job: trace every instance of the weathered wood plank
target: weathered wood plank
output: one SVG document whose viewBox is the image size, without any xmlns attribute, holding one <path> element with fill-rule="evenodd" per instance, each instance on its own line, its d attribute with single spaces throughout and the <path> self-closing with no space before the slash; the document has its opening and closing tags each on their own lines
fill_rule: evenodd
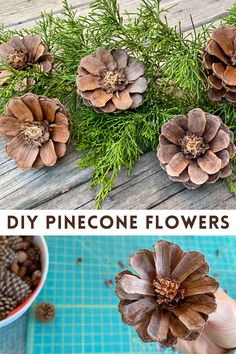
<svg viewBox="0 0 236 354">
<path fill-rule="evenodd" d="M 166 174 L 160 167 L 158 163 L 154 152 L 150 152 L 141 157 L 140 161 L 136 165 L 131 176 L 128 176 L 126 170 L 122 169 L 117 179 L 116 184 L 106 200 L 103 204 L 104 209 L 236 209 L 236 198 L 230 192 L 225 181 L 220 181 L 213 185 L 209 185 L 194 191 L 189 191 L 180 184 L 172 182 L 168 180 Z M 39 209 L 76 209 L 94 209 L 95 205 L 93 199 L 94 191 L 86 191 L 89 185 L 89 181 L 85 183 L 39 206 Z"/>
<path fill-rule="evenodd" d="M 0 208 L 3 209 L 30 209 L 61 194 L 65 189 L 74 187 L 89 181 L 91 173 L 91 169 L 79 171 L 76 165 L 78 156 L 71 144 L 68 154 L 64 158 L 60 159 L 56 166 L 49 168 L 45 168 L 38 170 L 22 171 L 17 168 L 15 162 L 7 157 L 4 151 L 0 151 L 1 170 L 0 185 L 1 185 Z"/>
<path fill-rule="evenodd" d="M 46 11 L 52 11 L 56 14 L 62 12 L 63 6 L 61 0 L 49 0 L 45 1 L 31 0 L 11 0 L 9 1 L 0 1 L 4 3 L 1 5 L 0 22 L 4 24 L 7 27 L 14 27 L 18 26 L 24 27 L 24 25 L 28 26 L 40 17 L 41 12 Z M 88 5 L 92 0 L 69 0 L 70 5 L 74 8 L 79 8 L 77 10 L 85 13 L 88 9 Z"/>
<path fill-rule="evenodd" d="M 0 203 L 0 209 L 29 209 L 33 208 L 46 209 L 92 209 L 96 206 L 94 200 L 97 190 L 88 190 L 92 171 L 91 167 L 80 172 L 76 166 L 78 156 L 72 145 L 67 154 L 55 167 L 23 172 L 16 168 L 15 162 L 7 157 L 4 150 L 4 142 L 0 139 L 0 184 L 1 188 Z M 149 209 L 153 208 L 158 209 L 236 209 L 236 198 L 229 192 L 226 182 L 220 181 L 213 186 L 207 186 L 194 191 L 188 191 L 181 185 L 168 180 L 164 171 L 161 170 L 154 153 L 150 152 L 144 155 L 136 165 L 131 175 L 128 176 L 126 169 L 122 169 L 118 177 L 115 185 L 109 196 L 102 206 L 106 209 Z M 221 17 L 235 1 L 229 0 L 220 1 L 212 0 L 204 1 L 204 6 L 199 6 L 199 0 L 183 0 L 170 12 L 169 21 L 172 25 L 183 19 L 184 29 L 190 29 L 189 13 L 191 12 L 197 25 Z M 28 1 L 22 0 L 10 0 L 1 5 L 0 21 L 9 26 L 13 26 L 20 21 L 29 26 L 33 24 L 33 20 L 39 17 L 41 11 L 53 8 L 54 12 L 59 13 L 62 8 L 60 0 L 39 1 L 35 0 Z M 70 0 L 70 4 L 79 8 L 81 13 L 85 14 L 88 10 L 88 4 L 92 0 Z M 119 0 L 122 9 L 134 9 L 140 1 L 136 0 Z M 168 7 L 176 4 L 178 0 L 164 0 L 163 4 Z M 25 10 L 27 5 L 27 13 Z"/>
<path fill-rule="evenodd" d="M 95 209 L 95 204 L 94 200 L 97 190 L 89 190 L 90 179 L 92 170 L 88 169 L 81 171 L 77 170 L 76 163 L 77 155 L 74 151 L 70 151 L 56 166 L 49 169 L 43 169 L 39 171 L 30 171 L 22 172 L 14 167 L 14 162 L 6 158 L 2 163 L 1 168 L 4 172 L 2 176 L 0 204 L 0 209 Z M 118 177 L 115 185 L 112 191 L 103 205 L 104 209 L 180 209 L 234 209 L 236 206 L 236 198 L 231 195 L 225 182 L 221 181 L 212 186 L 207 186 L 194 191 L 188 191 L 180 184 L 171 182 L 167 178 L 165 173 L 160 167 L 156 158 L 155 153 L 151 152 L 144 155 L 136 165 L 130 177 L 126 169 L 122 169 Z"/>
<path fill-rule="evenodd" d="M 199 0 L 162 0 L 163 8 L 168 8 L 174 6 L 171 10 L 167 17 L 171 26 L 181 21 L 183 25 L 183 29 L 186 30 L 192 28 L 189 14 L 192 14 L 193 19 L 197 27 L 204 23 L 206 23 L 219 18 L 226 14 L 228 8 L 230 8 L 234 2 L 233 0 L 210 0 L 204 1 L 204 6 L 200 6 Z M 41 12 L 53 10 L 54 13 L 60 13 L 62 10 L 61 0 L 53 0 L 45 1 L 31 0 L 27 1 L 23 0 L 10 0 L 8 1 L 4 1 L 1 5 L 0 22 L 2 22 L 5 26 L 18 28 L 26 26 L 27 27 L 33 26 L 35 20 L 39 19 Z M 86 15 L 88 11 L 88 6 L 93 0 L 69 0 L 69 2 L 73 7 L 78 9 L 78 12 L 82 15 Z M 119 0 L 121 10 L 135 10 L 140 3 L 140 0 Z"/>
</svg>

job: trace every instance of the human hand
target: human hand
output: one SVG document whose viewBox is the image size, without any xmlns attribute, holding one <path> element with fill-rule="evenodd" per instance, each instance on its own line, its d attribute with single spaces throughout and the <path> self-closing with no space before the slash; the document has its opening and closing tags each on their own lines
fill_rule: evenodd
<svg viewBox="0 0 236 354">
<path fill-rule="evenodd" d="M 217 309 L 215 313 L 211 314 L 207 323 L 200 337 L 195 341 L 190 342 L 182 340 L 178 340 L 178 343 L 175 348 L 186 354 L 224 354 L 228 352 L 228 350 L 236 347 L 236 301 L 234 300 L 221 290 L 219 290 L 216 294 Z"/>
</svg>

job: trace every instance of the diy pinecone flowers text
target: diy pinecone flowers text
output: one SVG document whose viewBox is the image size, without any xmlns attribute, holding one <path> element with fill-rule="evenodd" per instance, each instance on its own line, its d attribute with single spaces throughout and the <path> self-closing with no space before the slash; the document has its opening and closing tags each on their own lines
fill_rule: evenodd
<svg viewBox="0 0 236 354">
<path fill-rule="evenodd" d="M 203 255 L 198 252 L 184 252 L 180 247 L 173 243 L 161 240 L 154 245 L 154 252 L 147 250 L 142 250 L 130 256 L 130 265 L 139 275 L 133 274 L 129 271 L 123 271 L 117 275 L 116 293 L 120 299 L 119 308 L 123 320 L 126 324 L 134 326 L 140 338 L 145 342 L 159 342 L 165 346 L 172 346 L 176 344 L 178 339 L 193 340 L 197 339 L 204 327 L 208 319 L 208 315 L 216 310 L 216 305 L 214 293 L 218 288 L 219 285 L 217 281 L 207 275 L 209 268 Z"/>
<path fill-rule="evenodd" d="M 187 188 L 192 189 L 196 188 L 206 183 L 215 183 L 220 177 L 225 178 L 230 176 L 232 172 L 230 161 L 235 154 L 236 150 L 234 143 L 234 134 L 222 123 L 221 118 L 204 112 L 198 108 L 190 111 L 187 116 L 177 116 L 173 119 L 163 125 L 161 129 L 161 133 L 157 150 L 157 155 L 163 168 L 167 173 L 171 180 L 183 183 Z"/>
</svg>

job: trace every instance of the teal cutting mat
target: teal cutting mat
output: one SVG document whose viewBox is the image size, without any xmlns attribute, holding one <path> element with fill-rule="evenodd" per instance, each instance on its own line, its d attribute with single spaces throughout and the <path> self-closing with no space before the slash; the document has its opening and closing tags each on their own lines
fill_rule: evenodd
<svg viewBox="0 0 236 354">
<path fill-rule="evenodd" d="M 35 320 L 33 307 L 30 313 L 28 324 L 27 349 L 26 354 L 133 354 L 146 354 L 164 352 L 160 349 L 157 349 L 155 344 L 145 344 L 141 342 L 135 333 L 134 328 L 124 325 L 117 310 L 118 301 L 114 293 L 114 277 L 121 269 L 117 262 L 127 263 L 130 254 L 143 248 L 152 248 L 153 243 L 157 241 L 158 237 L 75 237 L 70 236 L 64 237 L 52 237 L 47 237 L 50 257 L 50 269 L 46 284 L 38 300 L 51 302 L 56 306 L 57 314 L 56 318 L 51 324 L 42 324 Z M 216 275 L 221 284 L 222 288 L 227 289 L 230 295 L 236 298 L 236 237 L 164 237 L 177 243 L 186 250 L 198 250 L 204 253 L 211 267 L 211 273 Z M 108 288 L 105 284 L 106 279 L 113 279 L 113 286 Z M 82 264 L 77 264 L 77 258 L 82 258 Z M 172 350 L 165 350 L 164 353 L 172 353 Z"/>
</svg>

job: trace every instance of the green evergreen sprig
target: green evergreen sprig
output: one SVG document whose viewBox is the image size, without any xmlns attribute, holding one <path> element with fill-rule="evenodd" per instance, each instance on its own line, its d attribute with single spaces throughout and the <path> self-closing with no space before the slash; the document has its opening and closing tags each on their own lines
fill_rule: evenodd
<svg viewBox="0 0 236 354">
<path fill-rule="evenodd" d="M 134 165 L 143 153 L 149 150 L 155 150 L 158 144 L 158 138 L 162 124 L 177 114 L 185 114 L 190 108 L 199 107 L 208 112 L 219 115 L 232 131 L 236 132 L 236 117 L 234 107 L 228 102 L 214 103 L 209 100 L 207 92 L 208 87 L 205 71 L 202 64 L 203 49 L 213 29 L 213 24 L 204 27 L 198 32 L 194 27 L 190 34 L 182 33 L 181 25 L 170 27 L 165 18 L 166 12 L 161 7 L 161 0 L 141 0 L 140 6 L 134 13 L 130 12 L 121 13 L 117 0 L 97 0 L 92 3 L 89 14 L 85 16 L 81 16 L 69 6 L 67 0 L 62 0 L 64 10 L 62 16 L 56 16 L 51 13 L 43 13 L 41 18 L 32 30 L 23 29 L 19 31 L 0 29 L 0 43 L 7 41 L 14 33 L 22 36 L 28 33 L 39 34 L 54 54 L 55 59 L 54 72 L 50 74 L 40 72 L 33 68 L 23 72 L 15 71 L 8 84 L 0 90 L 0 106 L 1 112 L 5 104 L 10 97 L 23 94 L 15 90 L 25 77 L 33 77 L 37 83 L 28 90 L 36 94 L 52 97 L 56 97 L 66 105 L 72 115 L 73 123 L 73 136 L 79 155 L 78 168 L 85 168 L 91 165 L 94 170 L 90 187 L 100 186 L 96 201 L 98 208 L 110 191 L 120 170 L 124 165 L 130 173 Z M 85 107 L 76 94 L 76 74 L 81 58 L 94 52 L 99 47 L 105 47 L 111 50 L 120 48 L 124 48 L 137 58 L 145 63 L 148 86 L 142 106 L 135 110 L 126 111 L 117 115 L 99 114 L 94 112 L 92 108 Z M 233 6 L 228 17 L 223 21 L 236 26 L 236 6 Z M 236 193 L 232 177 L 229 181 L 231 191 Z"/>
</svg>

